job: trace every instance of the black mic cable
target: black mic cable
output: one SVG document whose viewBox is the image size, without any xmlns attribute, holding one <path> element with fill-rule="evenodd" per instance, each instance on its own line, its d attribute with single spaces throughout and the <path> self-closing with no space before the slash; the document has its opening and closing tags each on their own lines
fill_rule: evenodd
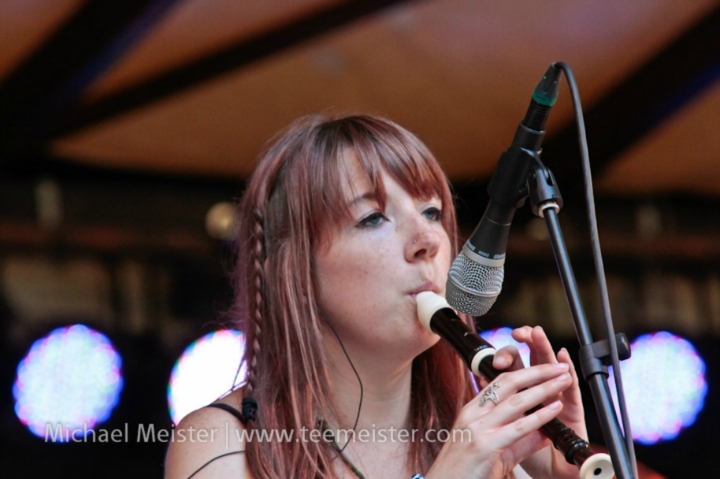
<svg viewBox="0 0 720 479">
<path fill-rule="evenodd" d="M 602 308 L 602 317 L 610 352 L 610 358 L 615 378 L 615 383 L 619 409 L 624 433 L 625 445 L 629 460 L 632 477 L 638 477 L 636 456 L 633 441 L 630 421 L 627 408 L 615 332 L 611 317 L 609 298 L 602 257 L 595 208 L 589 152 L 587 141 L 580 97 L 577 85 L 571 69 L 565 62 L 557 62 L 553 64 L 565 74 L 570 92 L 577 125 L 578 140 L 584 179 L 588 217 L 590 228 L 591 249 L 595 267 Z"/>
<path fill-rule="evenodd" d="M 624 432 L 625 445 L 632 477 L 637 477 L 637 465 L 625 397 L 616 338 L 611 319 L 610 308 L 596 221 L 588 148 L 579 93 L 570 67 L 564 61 L 551 64 L 543 78 L 536 88 L 524 120 L 519 126 L 511 147 L 501 156 L 488 189 L 490 200 L 482 219 L 451 267 L 446 287 L 447 300 L 456 310 L 474 316 L 480 316 L 486 313 L 494 303 L 501 290 L 504 273 L 504 260 L 510 225 L 516 209 L 522 205 L 529 193 L 527 187 L 528 177 L 535 163 L 539 163 L 540 147 L 545 133 L 544 127 L 550 111 L 557 97 L 560 71 L 564 72 L 568 81 L 577 125 L 590 226 L 592 250 L 600 292 L 603 320 L 610 352 L 610 359 L 615 376 L 618 403 Z M 553 198 L 558 208 L 562 206 L 562 199 L 557 191 L 557 197 Z M 549 169 L 544 172 L 550 175 Z"/>
</svg>

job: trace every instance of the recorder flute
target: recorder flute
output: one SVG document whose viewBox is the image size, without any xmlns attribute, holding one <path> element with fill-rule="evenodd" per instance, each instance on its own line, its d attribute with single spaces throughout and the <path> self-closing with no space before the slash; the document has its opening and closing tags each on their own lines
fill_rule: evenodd
<svg viewBox="0 0 720 479">
<path fill-rule="evenodd" d="M 419 319 L 426 328 L 448 342 L 462 358 L 475 375 L 481 375 L 491 382 L 502 372 L 492 366 L 493 358 L 496 351 L 491 345 L 474 332 L 461 320 L 443 297 L 431 292 L 423 292 L 416 295 Z M 577 465 L 580 469 L 580 479 L 611 479 L 614 475 L 614 470 L 609 455 L 602 453 L 594 453 L 587 442 L 575 434 L 574 431 L 555 418 L 539 429 L 552 441 L 555 448 L 563 454 L 568 463 Z M 544 406 L 538 405 L 525 413 L 531 414 Z"/>
</svg>

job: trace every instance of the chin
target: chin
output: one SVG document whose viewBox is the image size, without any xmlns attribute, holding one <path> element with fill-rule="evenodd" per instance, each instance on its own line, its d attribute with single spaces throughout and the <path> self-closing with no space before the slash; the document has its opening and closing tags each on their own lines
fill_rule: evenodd
<svg viewBox="0 0 720 479">
<path fill-rule="evenodd" d="M 418 343 L 426 346 L 423 350 L 428 349 L 438 343 L 441 338 L 437 335 L 428 331 L 420 324 L 420 330 L 421 330 L 419 334 Z"/>
</svg>

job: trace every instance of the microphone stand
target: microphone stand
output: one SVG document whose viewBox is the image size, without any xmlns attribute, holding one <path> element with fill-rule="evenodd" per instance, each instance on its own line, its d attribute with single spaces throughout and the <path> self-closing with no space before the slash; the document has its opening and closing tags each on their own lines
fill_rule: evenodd
<svg viewBox="0 0 720 479">
<path fill-rule="evenodd" d="M 593 342 L 588 323 L 581 302 L 578 288 L 558 220 L 558 213 L 562 205 L 562 199 L 552 172 L 546 168 L 537 155 L 526 150 L 534 164 L 527 178 L 527 191 L 534 214 L 545 220 L 564 289 L 567 297 L 580 347 L 580 364 L 583 378 L 589 385 L 602 430 L 618 479 L 634 479 L 634 473 L 631 469 L 629 456 L 612 402 L 608 381 L 608 373 L 607 366 L 610 361 L 610 348 L 608 340 Z M 624 334 L 616 334 L 618 354 L 621 360 L 630 358 L 630 349 L 628 341 Z"/>
</svg>

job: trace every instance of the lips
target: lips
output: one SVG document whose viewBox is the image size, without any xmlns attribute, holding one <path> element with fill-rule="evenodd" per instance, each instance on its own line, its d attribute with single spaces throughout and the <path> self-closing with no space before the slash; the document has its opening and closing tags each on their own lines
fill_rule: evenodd
<svg viewBox="0 0 720 479">
<path fill-rule="evenodd" d="M 422 292 L 429 291 L 439 294 L 441 293 L 439 286 L 432 282 L 426 282 L 417 288 L 408 293 L 414 298 L 418 293 Z"/>
</svg>

